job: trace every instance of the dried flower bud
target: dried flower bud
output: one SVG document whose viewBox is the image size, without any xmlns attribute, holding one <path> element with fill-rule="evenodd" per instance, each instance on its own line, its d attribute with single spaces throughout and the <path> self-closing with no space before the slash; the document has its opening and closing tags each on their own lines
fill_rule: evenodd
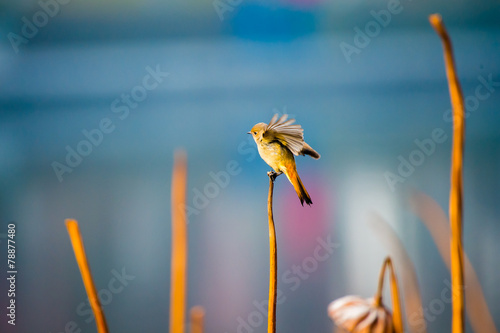
<svg viewBox="0 0 500 333">
<path fill-rule="evenodd" d="M 373 298 L 365 299 L 356 296 L 346 296 L 333 301 L 328 307 L 328 314 L 338 327 L 348 332 L 357 333 L 391 333 L 395 332 L 391 312 L 380 303 L 378 306 Z"/>
</svg>

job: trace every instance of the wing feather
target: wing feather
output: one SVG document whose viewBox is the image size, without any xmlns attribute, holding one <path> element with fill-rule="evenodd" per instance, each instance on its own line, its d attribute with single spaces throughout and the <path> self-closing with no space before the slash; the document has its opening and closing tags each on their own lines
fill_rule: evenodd
<svg viewBox="0 0 500 333">
<path fill-rule="evenodd" d="M 275 114 L 267 126 L 266 125 L 265 136 L 273 134 L 273 135 L 279 142 L 288 148 L 294 155 L 298 156 L 302 150 L 304 145 L 303 134 L 303 130 L 300 125 L 294 123 L 296 119 L 291 119 L 287 120 L 288 116 L 289 115 L 285 114 L 278 118 L 278 114 Z"/>
<path fill-rule="evenodd" d="M 267 126 L 267 128 L 271 127 L 272 126 L 277 122 L 278 118 L 278 114 L 275 114 Z"/>
</svg>

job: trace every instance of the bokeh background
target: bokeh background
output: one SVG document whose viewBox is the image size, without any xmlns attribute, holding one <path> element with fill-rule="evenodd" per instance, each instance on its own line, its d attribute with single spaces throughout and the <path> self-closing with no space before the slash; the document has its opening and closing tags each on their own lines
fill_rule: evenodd
<svg viewBox="0 0 500 333">
<path fill-rule="evenodd" d="M 303 126 L 307 142 L 323 155 L 319 161 L 297 157 L 298 169 L 315 205 L 302 208 L 287 179 L 279 176 L 275 189 L 275 218 L 277 226 L 280 300 L 277 315 L 279 332 L 332 332 L 333 326 L 325 311 L 330 300 L 349 294 L 371 297 L 375 292 L 379 268 L 388 249 L 369 224 L 373 212 L 383 217 L 399 234 L 416 268 L 430 332 L 449 332 L 451 304 L 436 304 L 450 277 L 427 229 L 408 208 L 408 194 L 415 189 L 431 195 L 447 212 L 451 139 L 450 104 L 440 41 L 428 23 L 427 15 L 440 11 L 453 39 L 459 75 L 468 104 L 464 179 L 465 195 L 464 246 L 481 283 L 496 326 L 500 327 L 499 245 L 500 191 L 500 2 L 493 0 L 481 1 L 340 1 L 298 0 L 116 1 L 38 0 L 0 2 L 0 236 L 2 277 L 6 274 L 6 224 L 16 223 L 18 279 L 16 327 L 6 324 L 7 282 L 0 278 L 1 332 L 96 332 L 64 222 L 66 218 L 78 219 L 96 284 L 100 292 L 111 332 L 158 332 L 168 330 L 170 250 L 170 187 L 174 150 L 184 148 L 188 157 L 189 269 L 188 304 L 206 307 L 206 332 L 265 332 L 267 319 L 260 312 L 267 299 L 268 278 L 267 197 L 269 167 L 259 158 L 254 144 L 246 133 L 256 122 L 268 122 L 275 113 L 292 115 Z M 446 139 L 416 167 L 391 187 L 386 178 L 388 172 L 398 175 L 398 165 L 419 149 L 414 140 L 431 139 L 433 130 L 443 130 Z M 389 7 L 398 9 L 379 24 L 373 17 Z M 86 156 L 68 158 L 69 151 L 80 149 Z M 84 133 L 93 133 L 94 144 L 90 144 Z M 97 134 L 101 125 L 110 133 Z M 146 77 L 156 71 L 156 81 Z M 322 261 L 313 258 L 320 252 Z"/>
</svg>

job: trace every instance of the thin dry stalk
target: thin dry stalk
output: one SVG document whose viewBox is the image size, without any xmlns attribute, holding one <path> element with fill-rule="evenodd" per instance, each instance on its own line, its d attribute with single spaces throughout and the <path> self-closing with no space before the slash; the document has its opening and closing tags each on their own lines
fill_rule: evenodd
<svg viewBox="0 0 500 333">
<path fill-rule="evenodd" d="M 171 201 L 172 223 L 172 237 L 171 272 L 171 285 L 170 290 L 171 294 L 170 305 L 170 333 L 184 333 L 185 308 L 186 304 L 186 286 L 187 264 L 187 234 L 186 207 L 186 195 L 187 169 L 186 154 L 183 152 L 176 152 L 175 157 L 172 179 Z"/>
<path fill-rule="evenodd" d="M 393 312 L 393 319 L 394 329 L 396 333 L 403 333 L 403 326 L 401 309 L 399 293 L 396 276 L 393 267 L 391 258 L 387 257 L 384 262 L 381 269 L 379 276 L 378 287 L 377 292 L 375 296 L 375 306 L 380 307 L 382 304 L 382 298 L 383 286 L 385 275 L 386 269 L 390 269 L 390 281 L 392 302 Z"/>
<path fill-rule="evenodd" d="M 204 321 L 205 311 L 203 307 L 201 306 L 194 306 L 190 311 L 190 333 L 203 333 L 204 331 Z"/>
<path fill-rule="evenodd" d="M 426 324 L 423 313 L 422 301 L 416 271 L 414 265 L 405 248 L 403 243 L 394 230 L 384 219 L 375 213 L 371 220 L 372 230 L 378 234 L 383 244 L 387 246 L 390 254 L 398 268 L 402 282 L 404 306 L 406 318 L 414 322 L 418 323 L 418 325 L 413 325 L 409 324 L 409 332 L 426 333 Z"/>
<path fill-rule="evenodd" d="M 270 177 L 268 203 L 269 236 L 270 250 L 270 267 L 269 290 L 268 313 L 268 333 L 276 333 L 276 308 L 277 286 L 277 248 L 275 226 L 274 224 L 272 207 L 273 203 L 273 194 L 274 182 L 271 176 Z"/>
<path fill-rule="evenodd" d="M 98 296 L 87 259 L 82 238 L 79 229 L 77 221 L 70 219 L 66 219 L 66 226 L 72 245 L 77 262 L 91 307 L 95 316 L 97 329 L 99 333 L 107 333 L 108 329 L 105 317 Z"/>
<path fill-rule="evenodd" d="M 464 284 L 463 267 L 462 222 L 462 201 L 463 191 L 462 174 L 464 141 L 465 123 L 463 97 L 460 85 L 456 73 L 451 42 L 440 15 L 433 13 L 429 18 L 431 24 L 441 39 L 443 45 L 445 64 L 449 87 L 451 101 L 453 112 L 453 139 L 451 169 L 450 210 L 451 241 L 450 244 L 451 266 L 452 293 L 458 297 L 453 298 L 452 307 L 452 333 L 462 333 L 464 330 L 464 301 L 463 288 Z"/>
</svg>

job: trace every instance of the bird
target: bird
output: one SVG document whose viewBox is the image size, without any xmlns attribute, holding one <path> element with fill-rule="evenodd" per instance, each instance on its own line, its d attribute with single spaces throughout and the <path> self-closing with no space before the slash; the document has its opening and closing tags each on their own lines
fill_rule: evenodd
<svg viewBox="0 0 500 333">
<path fill-rule="evenodd" d="M 294 188 L 298 196 L 302 206 L 305 204 L 311 205 L 312 201 L 297 172 L 294 156 L 303 155 L 308 155 L 315 159 L 319 159 L 322 156 L 304 141 L 302 128 L 299 124 L 294 124 L 295 119 L 288 119 L 288 115 L 284 114 L 280 117 L 276 113 L 268 124 L 262 123 L 256 123 L 248 134 L 251 134 L 258 148 L 259 155 L 274 171 L 267 172 L 273 182 L 280 174 L 284 173 Z"/>
</svg>

